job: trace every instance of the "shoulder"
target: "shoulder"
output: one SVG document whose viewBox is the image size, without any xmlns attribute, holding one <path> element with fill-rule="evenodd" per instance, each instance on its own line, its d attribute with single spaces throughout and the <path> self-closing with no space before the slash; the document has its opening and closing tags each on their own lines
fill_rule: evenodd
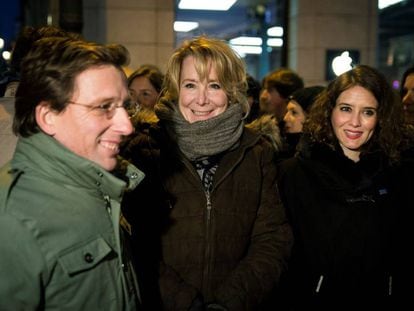
<svg viewBox="0 0 414 311">
<path fill-rule="evenodd" d="M 245 148 L 252 147 L 259 147 L 265 149 L 274 150 L 274 149 L 271 143 L 259 132 L 253 129 L 245 127 L 243 131 L 243 133 L 241 137 L 241 146 L 247 147 Z"/>
<path fill-rule="evenodd" d="M 253 153 L 257 155 L 258 157 L 263 158 L 276 163 L 276 159 L 277 153 L 274 147 L 271 142 L 262 135 L 254 130 L 245 127 L 243 134 L 241 138 L 240 149 L 244 151 L 246 154 Z"/>
<path fill-rule="evenodd" d="M 0 267 L 15 267 L 18 269 L 7 270 L 9 269 L 0 269 L 0 278 L 3 284 L 5 281 L 10 286 L 15 285 L 22 280 L 19 276 L 25 275 L 25 284 L 19 284 L 24 287 L 30 285 L 26 282 L 34 280 L 28 280 L 27 272 L 35 279 L 44 269 L 45 265 L 44 256 L 40 250 L 39 245 L 32 231 L 27 228 L 21 220 L 14 216 L 0 211 L 0 247 L 2 255 L 0 258 Z"/>
<path fill-rule="evenodd" d="M 5 211 L 7 208 L 7 201 L 12 190 L 15 185 L 17 180 L 22 173 L 21 171 L 12 169 L 9 162 L 4 166 L 0 169 L 0 211 Z"/>
<path fill-rule="evenodd" d="M 0 169 L 0 237 L 8 240 L 13 236 L 13 244 L 20 244 L 15 241 L 31 241 L 35 243 L 32 233 L 25 224 L 28 223 L 21 213 L 21 207 L 28 207 L 29 202 L 23 191 L 19 190 L 20 178 L 23 174 L 23 172 L 15 169 L 11 169 L 9 164 Z M 18 249 L 17 245 L 5 245 L 0 241 L 0 245 L 6 247 L 11 247 Z M 25 248 L 28 249 L 32 246 L 26 244 Z M 17 198 L 19 202 L 16 201 Z"/>
<path fill-rule="evenodd" d="M 277 123 L 276 119 L 269 115 L 264 114 L 252 122 L 246 125 L 245 127 L 253 130 L 257 132 L 271 144 L 274 149 L 279 153 L 282 149 L 283 145 L 278 124 Z"/>
</svg>

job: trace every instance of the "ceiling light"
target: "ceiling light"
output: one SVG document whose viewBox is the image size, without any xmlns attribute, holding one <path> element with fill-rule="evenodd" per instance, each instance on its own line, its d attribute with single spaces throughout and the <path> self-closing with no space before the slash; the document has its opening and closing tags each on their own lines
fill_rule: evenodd
<svg viewBox="0 0 414 311">
<path fill-rule="evenodd" d="M 238 0 L 181 0 L 178 5 L 179 10 L 180 9 L 202 10 L 209 10 L 226 11 L 230 9 L 230 7 Z"/>
<path fill-rule="evenodd" d="M 3 51 L 2 54 L 3 59 L 8 60 L 10 60 L 11 56 L 11 52 L 7 51 Z"/>
<path fill-rule="evenodd" d="M 268 28 L 267 33 L 268 36 L 277 37 L 282 37 L 283 35 L 283 27 L 277 26 L 272 27 Z"/>
<path fill-rule="evenodd" d="M 262 52 L 262 48 L 259 46 L 238 45 L 230 45 L 233 50 L 237 52 L 240 56 L 241 57 L 245 57 L 246 54 L 261 54 Z"/>
<path fill-rule="evenodd" d="M 253 37 L 241 36 L 229 40 L 229 43 L 233 45 L 244 45 L 257 46 L 261 46 L 262 42 L 262 39 L 259 37 Z"/>
<path fill-rule="evenodd" d="M 279 38 L 269 38 L 267 41 L 267 46 L 275 47 L 279 47 L 283 46 L 283 39 Z"/>
<path fill-rule="evenodd" d="M 175 21 L 174 24 L 174 31 L 177 32 L 188 32 L 195 29 L 199 27 L 199 23 L 197 22 L 176 21 Z"/>
<path fill-rule="evenodd" d="M 378 7 L 379 9 L 383 9 L 387 7 L 397 3 L 402 2 L 402 0 L 378 0 Z"/>
</svg>

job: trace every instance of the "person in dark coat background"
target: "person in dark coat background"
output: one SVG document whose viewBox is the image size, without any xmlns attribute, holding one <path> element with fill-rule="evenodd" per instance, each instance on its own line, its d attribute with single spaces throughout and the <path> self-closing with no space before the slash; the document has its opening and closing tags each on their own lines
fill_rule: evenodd
<svg viewBox="0 0 414 311">
<path fill-rule="evenodd" d="M 371 67 L 360 65 L 345 73 L 329 84 L 313 105 L 304 127 L 304 133 L 298 147 L 298 155 L 281 163 L 279 184 L 282 198 L 294 231 L 295 241 L 287 273 L 283 276 L 282 295 L 287 310 L 379 310 L 387 307 L 391 310 L 399 310 L 400 304 L 405 300 L 412 277 L 412 261 L 408 259 L 406 252 L 412 215 L 412 197 L 408 200 L 410 190 L 408 185 L 412 183 L 412 161 L 401 158 L 401 151 L 412 145 L 412 132 L 403 122 L 401 102 L 393 91 L 383 75 Z"/>
<path fill-rule="evenodd" d="M 282 124 L 284 115 L 286 111 L 287 104 L 289 100 L 289 96 L 295 91 L 304 87 L 304 82 L 302 77 L 296 72 L 288 68 L 279 68 L 269 73 L 263 78 L 262 89 L 260 95 L 260 114 L 270 114 L 276 117 L 278 123 Z"/>
<path fill-rule="evenodd" d="M 248 73 L 246 78 L 247 82 L 247 97 L 250 108 L 249 114 L 246 119 L 245 123 L 250 123 L 257 119 L 260 115 L 260 102 L 259 104 L 260 96 L 261 86 L 260 82 L 255 79 L 254 77 L 249 74 Z"/>
<path fill-rule="evenodd" d="M 283 134 L 286 144 L 284 155 L 286 157 L 293 156 L 296 150 L 296 146 L 302 134 L 303 126 L 304 123 L 312 105 L 316 98 L 322 91 L 325 87 L 317 85 L 303 88 L 296 90 L 289 98 L 286 113 L 283 118 Z"/>
<path fill-rule="evenodd" d="M 401 99 L 403 103 L 403 107 L 405 119 L 407 123 L 414 125 L 414 65 L 406 69 L 403 74 L 400 87 L 400 91 Z"/>
</svg>

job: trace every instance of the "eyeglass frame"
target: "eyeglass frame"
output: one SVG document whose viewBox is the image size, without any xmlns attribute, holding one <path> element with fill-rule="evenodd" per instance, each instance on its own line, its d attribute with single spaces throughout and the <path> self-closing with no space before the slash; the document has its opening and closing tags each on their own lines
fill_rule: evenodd
<svg viewBox="0 0 414 311">
<path fill-rule="evenodd" d="M 110 102 L 98 105 L 87 104 L 74 102 L 75 101 L 67 101 L 68 104 L 72 104 L 81 106 L 86 107 L 90 109 L 90 111 L 98 111 L 101 115 L 105 115 L 108 118 L 112 118 L 115 114 L 116 109 L 119 108 L 124 108 L 128 115 L 130 119 L 136 116 L 138 112 L 140 109 L 138 102 L 129 99 L 125 101 L 120 105 L 116 105 L 114 102 Z M 132 110 L 125 105 L 132 105 L 130 106 L 134 108 L 133 114 L 132 114 L 128 111 Z"/>
</svg>

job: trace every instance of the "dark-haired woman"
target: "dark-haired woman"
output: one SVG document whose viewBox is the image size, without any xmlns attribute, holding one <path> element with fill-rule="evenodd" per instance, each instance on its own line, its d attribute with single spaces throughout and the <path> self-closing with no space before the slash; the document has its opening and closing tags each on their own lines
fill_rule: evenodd
<svg viewBox="0 0 414 311">
<path fill-rule="evenodd" d="M 294 230 L 295 242 L 290 261 L 288 274 L 284 275 L 283 297 L 287 302 L 288 310 L 378 310 L 387 306 L 392 310 L 398 310 L 397 304 L 401 302 L 408 290 L 405 279 L 410 280 L 409 268 L 404 242 L 408 235 L 408 218 L 412 222 L 411 211 L 406 202 L 409 192 L 411 166 L 401 158 L 401 151 L 409 145 L 409 129 L 404 125 L 401 103 L 382 74 L 368 66 L 360 65 L 341 75 L 328 86 L 316 100 L 304 125 L 304 133 L 296 156 L 282 163 L 279 184 L 282 197 Z"/>
</svg>

